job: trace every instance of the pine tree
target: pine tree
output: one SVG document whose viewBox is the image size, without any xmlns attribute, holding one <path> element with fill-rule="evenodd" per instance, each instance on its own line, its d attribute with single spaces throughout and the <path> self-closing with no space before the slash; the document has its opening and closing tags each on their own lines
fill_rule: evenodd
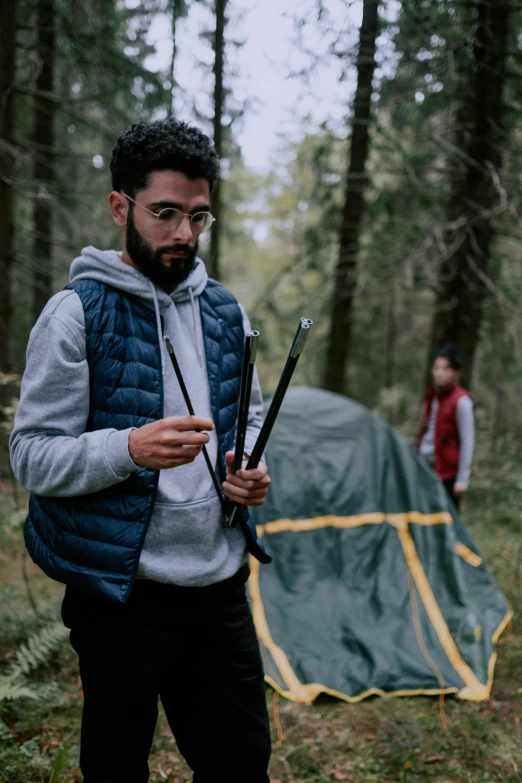
<svg viewBox="0 0 522 783">
<path fill-rule="evenodd" d="M 113 244 L 119 237 L 107 218 L 106 197 L 108 187 L 107 164 L 117 136 L 124 128 L 139 119 L 148 119 L 166 100 L 161 74 L 151 73 L 142 63 L 155 49 L 146 41 L 151 18 L 160 6 L 154 1 L 133 9 L 122 6 L 114 0 L 90 0 L 82 6 L 82 26 L 77 25 L 77 7 L 52 0 L 39 0 L 38 5 L 28 4 L 17 40 L 17 74 L 15 89 L 20 99 L 17 104 L 16 167 L 13 173 L 11 197 L 16 197 L 16 225 L 11 290 L 17 327 L 1 343 L 5 352 L 10 341 L 15 370 L 21 370 L 27 333 L 50 294 L 66 282 L 71 259 L 87 244 Z M 35 308 L 33 313 L 29 293 L 34 280 Z M 33 125 L 31 136 L 23 134 L 23 129 Z"/>
<path fill-rule="evenodd" d="M 33 256 L 37 264 L 34 274 L 33 289 L 33 320 L 36 321 L 52 293 L 52 255 L 52 227 L 53 213 L 52 186 L 54 179 L 54 151 L 56 102 L 54 94 L 55 48 L 55 15 L 54 0 L 38 0 L 37 27 L 37 40 L 38 74 L 36 82 L 33 135 L 32 141 L 34 153 L 34 179 L 36 194 L 33 204 L 34 237 L 33 244 Z"/>
<path fill-rule="evenodd" d="M 330 332 L 327 347 L 324 388 L 340 393 L 347 393 L 347 372 L 351 346 L 353 318 L 352 308 L 356 285 L 356 273 L 359 239 L 364 211 L 364 193 L 368 179 L 366 169 L 369 150 L 372 84 L 375 67 L 376 42 L 379 24 L 379 0 L 364 0 L 357 63 L 357 85 L 353 105 L 353 116 L 348 168 L 346 180 L 346 192 L 340 233 L 339 258 L 335 275 Z"/>
<path fill-rule="evenodd" d="M 2 44 L 0 48 L 0 271 L 2 278 L 0 289 L 0 371 L 7 373 L 10 368 L 10 359 L 8 349 L 8 341 L 12 316 L 11 281 L 14 251 L 14 195 L 13 180 L 15 168 L 14 130 L 15 126 L 15 57 L 17 14 L 17 0 L 4 0 L 0 10 L 0 28 L 2 32 Z"/>
<path fill-rule="evenodd" d="M 450 249 L 439 268 L 437 279 L 437 292 L 429 350 L 428 364 L 437 348 L 446 343 L 457 344 L 463 360 L 463 384 L 470 385 L 473 363 L 479 339 L 484 300 L 488 292 L 488 277 L 494 228 L 493 220 L 496 207 L 502 197 L 498 187 L 502 162 L 502 152 L 506 142 L 504 93 L 510 18 L 510 11 L 507 3 L 483 1 L 473 9 L 470 27 L 471 62 L 468 71 L 466 92 L 456 117 L 455 145 L 457 154 L 451 170 L 451 191 L 447 209 L 448 225 L 444 240 Z"/>
<path fill-rule="evenodd" d="M 213 70 L 214 76 L 213 111 L 213 124 L 214 146 L 219 158 L 223 155 L 223 136 L 222 121 L 225 99 L 224 76 L 225 41 L 226 14 L 227 0 L 215 0 L 214 6 L 215 18 L 215 30 L 213 38 L 214 60 Z M 209 275 L 215 279 L 220 279 L 221 212 L 222 190 L 219 179 L 214 186 L 211 203 L 213 215 L 217 219 L 211 234 L 210 254 L 209 263 L 207 264 Z"/>
</svg>

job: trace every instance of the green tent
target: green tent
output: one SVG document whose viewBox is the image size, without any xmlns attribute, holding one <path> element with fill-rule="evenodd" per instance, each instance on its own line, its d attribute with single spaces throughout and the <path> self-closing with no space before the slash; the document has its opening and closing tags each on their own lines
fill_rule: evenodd
<svg viewBox="0 0 522 783">
<path fill-rule="evenodd" d="M 494 645 L 512 616 L 505 598 L 486 568 L 476 547 L 441 484 L 428 467 L 389 425 L 360 405 L 344 397 L 316 389 L 292 387 L 287 394 L 269 442 L 267 454 L 272 483 L 266 504 L 255 512 L 258 530 L 274 563 L 261 567 L 252 559 L 249 586 L 254 618 L 263 656 L 267 681 L 286 698 L 308 704 L 323 692 L 354 703 L 371 695 L 408 695 L 454 693 L 461 698 L 480 701 L 489 697 L 496 657 Z"/>
</svg>

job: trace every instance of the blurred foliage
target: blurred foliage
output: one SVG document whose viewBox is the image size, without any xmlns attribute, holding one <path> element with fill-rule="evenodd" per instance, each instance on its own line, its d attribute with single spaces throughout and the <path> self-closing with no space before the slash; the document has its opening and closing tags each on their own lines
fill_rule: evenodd
<svg viewBox="0 0 522 783">
<path fill-rule="evenodd" d="M 375 87 L 367 205 L 359 257 L 350 387 L 355 398 L 370 407 L 381 406 L 386 391 L 400 386 L 408 400 L 408 415 L 417 421 L 425 375 L 438 269 L 448 249 L 445 243 L 450 176 L 459 159 L 454 140 L 459 132 L 459 109 L 469 87 L 474 6 L 447 1 L 415 0 L 390 13 L 390 4 L 385 4 Z M 295 383 L 320 384 L 329 313 L 328 305 L 338 245 L 338 231 L 348 135 L 326 122 L 316 130 L 310 117 L 302 116 L 302 140 L 281 146 L 280 157 L 263 183 L 249 182 L 239 175 L 247 191 L 240 201 L 244 229 L 258 241 L 228 244 L 224 258 L 236 258 L 244 246 L 247 253 L 241 267 L 235 262 L 225 281 L 237 292 L 262 335 L 258 365 L 266 393 L 274 388 L 299 315 L 307 315 L 317 321 L 295 375 Z M 522 435 L 522 421 L 519 388 L 522 377 L 521 328 L 522 267 L 519 250 L 522 239 L 520 156 L 522 123 L 520 79 L 522 12 L 515 9 L 512 15 L 506 90 L 507 113 L 503 169 L 496 178 L 498 200 L 494 220 L 495 233 L 479 347 L 475 365 L 472 390 L 478 417 L 488 423 L 484 432 L 490 446 L 510 432 L 516 437 Z M 339 31 L 332 47 L 332 57 L 350 60 L 349 29 Z M 317 4 L 319 24 L 330 24 L 326 2 Z"/>
<path fill-rule="evenodd" d="M 148 28 L 154 15 L 162 6 L 153 0 L 131 6 L 111 0 L 88 0 L 82 5 L 81 26 L 76 5 L 59 0 L 54 5 L 55 26 L 57 46 L 53 95 L 56 148 L 54 152 L 55 182 L 46 185 L 53 202 L 53 274 L 56 290 L 67 284 L 70 262 L 86 245 L 119 246 L 119 234 L 110 220 L 107 203 L 110 181 L 108 166 L 116 137 L 124 127 L 142 119 L 150 118 L 154 112 L 170 103 L 170 95 L 164 87 L 163 75 L 146 70 L 142 62 L 155 50 L 147 41 Z M 13 268 L 13 297 L 14 313 L 11 340 L 12 368 L 19 373 L 23 369 L 25 348 L 31 324 L 31 292 L 32 276 L 40 261 L 33 257 L 32 204 L 41 185 L 32 179 L 32 161 L 39 151 L 28 131 L 31 126 L 34 109 L 34 79 L 40 65 L 37 43 L 37 3 L 33 0 L 20 0 L 17 8 L 19 29 L 18 33 L 17 84 L 19 99 L 16 105 L 17 147 L 15 178 L 16 205 L 15 216 L 15 262 Z"/>
<path fill-rule="evenodd" d="M 468 82 L 473 5 L 441 0 L 415 0 L 401 7 L 383 1 L 375 88 L 366 212 L 360 250 L 350 382 L 353 397 L 371 407 L 382 404 L 384 391 L 400 386 L 409 399 L 408 414 L 416 418 L 423 385 L 438 266 L 444 254 L 444 225 L 458 109 Z M 311 116 L 303 115 L 300 140 L 284 140 L 268 174 L 250 171 L 245 165 L 231 124 L 227 126 L 227 159 L 224 168 L 222 278 L 246 307 L 253 326 L 261 331 L 258 366 L 265 393 L 273 392 L 301 315 L 316 321 L 293 382 L 319 385 L 323 370 L 332 278 L 337 256 L 348 134 L 334 122 L 315 126 Z M 59 3 L 60 57 L 56 90 L 58 97 L 59 176 L 56 185 L 54 262 L 56 290 L 66 283 L 69 263 L 85 244 L 119 247 L 119 235 L 110 222 L 106 201 L 110 150 L 119 131 L 134 120 L 164 115 L 170 106 L 171 86 L 164 74 L 147 71 L 142 63 L 152 50 L 146 31 L 155 14 L 173 11 L 169 4 L 150 1 L 133 8 L 107 0 L 94 0 L 86 6 L 85 24 L 78 30 L 71 5 Z M 518 388 L 522 373 L 520 314 L 522 267 L 519 260 L 522 225 L 519 212 L 522 184 L 517 168 L 520 157 L 522 81 L 518 77 L 522 52 L 520 41 L 513 32 L 510 47 L 507 132 L 492 264 L 473 390 L 478 415 L 486 417 L 491 445 L 509 430 L 522 430 Z M 18 163 L 17 256 L 15 275 L 14 369 L 21 371 L 30 322 L 28 293 L 31 265 L 38 261 L 29 257 L 31 184 L 26 171 L 32 150 L 22 138 Z M 305 4 L 306 23 L 331 36 L 330 62 L 342 63 L 343 79 L 353 65 L 353 24 L 338 29 L 327 2 Z M 22 0 L 21 9 L 27 11 L 27 23 L 20 35 L 26 49 L 34 45 L 34 2 Z M 27 123 L 33 107 L 29 95 L 19 102 L 20 125 Z M 22 84 L 30 82 L 31 59 L 20 63 L 19 78 Z M 201 256 L 208 256 L 208 239 L 201 240 Z M 521 12 L 517 12 L 511 30 L 520 29 Z M 348 128 L 351 112 L 346 100 Z"/>
</svg>

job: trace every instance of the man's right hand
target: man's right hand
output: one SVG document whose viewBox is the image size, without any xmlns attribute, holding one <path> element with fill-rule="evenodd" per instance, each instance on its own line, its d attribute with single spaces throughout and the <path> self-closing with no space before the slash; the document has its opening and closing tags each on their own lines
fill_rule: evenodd
<svg viewBox="0 0 522 783">
<path fill-rule="evenodd" d="M 211 420 L 194 416 L 169 417 L 142 426 L 130 432 L 128 445 L 130 457 L 136 465 L 151 469 L 163 469 L 175 467 L 192 462 L 198 455 L 202 449 L 203 445 L 209 441 L 209 436 L 206 431 L 214 431 L 214 426 Z"/>
</svg>

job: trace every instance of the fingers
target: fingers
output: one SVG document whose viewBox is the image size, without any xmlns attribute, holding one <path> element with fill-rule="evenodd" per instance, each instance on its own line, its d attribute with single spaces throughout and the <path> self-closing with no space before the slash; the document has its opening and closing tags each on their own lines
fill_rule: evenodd
<svg viewBox="0 0 522 783">
<path fill-rule="evenodd" d="M 268 467 L 261 462 L 258 467 L 248 470 L 244 467 L 238 470 L 234 475 L 238 478 L 243 481 L 252 481 L 257 482 L 261 481 L 267 477 L 270 484 L 270 479 L 267 474 L 268 474 Z"/>
<path fill-rule="evenodd" d="M 176 447 L 185 445 L 188 446 L 201 446 L 209 442 L 210 438 L 207 432 L 184 431 L 180 432 L 176 430 L 167 430 L 162 433 L 162 440 L 164 445 Z"/>
<path fill-rule="evenodd" d="M 248 470 L 244 467 L 238 470 L 236 474 L 232 474 L 231 471 L 234 456 L 234 452 L 227 452 L 226 457 L 228 472 L 223 487 L 225 494 L 232 500 L 241 504 L 251 506 L 259 506 L 263 504 L 265 500 L 271 480 L 269 476 L 267 467 L 264 463 L 260 463 L 257 468 Z"/>
<path fill-rule="evenodd" d="M 244 461 L 243 466 L 234 474 L 232 474 L 230 469 L 227 474 L 227 479 L 234 476 L 244 481 L 250 481 L 259 482 L 267 476 L 268 470 L 266 464 L 260 462 L 257 467 L 246 471 L 246 461 Z M 234 452 L 230 451 L 225 454 L 227 468 L 231 469 L 234 461 Z M 270 483 L 270 479 L 268 479 L 268 483 Z"/>
<path fill-rule="evenodd" d="M 198 457 L 202 450 L 202 446 L 188 446 L 183 445 L 167 450 L 166 450 L 157 457 L 158 464 L 156 465 L 161 469 L 165 469 L 191 463 Z"/>
<path fill-rule="evenodd" d="M 236 502 L 244 505 L 253 506 L 261 506 L 265 501 L 268 489 L 266 488 L 253 491 L 252 490 L 248 491 L 237 487 L 225 481 L 223 484 L 223 489 L 227 497 Z"/>
<path fill-rule="evenodd" d="M 268 490 L 268 486 L 249 488 L 241 487 L 233 484 L 225 480 L 223 487 L 226 492 L 232 494 L 243 502 L 248 498 L 258 499 L 266 497 Z"/>
<path fill-rule="evenodd" d="M 191 431 L 195 430 L 212 431 L 214 430 L 214 425 L 211 419 L 194 416 L 185 416 L 183 417 L 165 417 L 162 421 L 166 428 L 171 428 L 178 431 Z"/>
<path fill-rule="evenodd" d="M 214 428 L 211 419 L 194 416 L 170 417 L 144 425 L 131 431 L 129 435 L 128 447 L 131 458 L 136 464 L 152 469 L 166 469 L 191 462 L 199 455 L 204 445 L 210 441 L 210 433 Z"/>
<path fill-rule="evenodd" d="M 256 489 L 267 489 L 271 482 L 270 477 L 266 474 L 261 477 L 263 478 L 255 479 L 249 476 L 255 471 L 238 471 L 238 474 L 233 474 L 227 473 L 226 480 L 231 485 L 248 491 Z M 241 478 L 240 473 L 244 473 L 250 477 L 248 479 Z"/>
</svg>

